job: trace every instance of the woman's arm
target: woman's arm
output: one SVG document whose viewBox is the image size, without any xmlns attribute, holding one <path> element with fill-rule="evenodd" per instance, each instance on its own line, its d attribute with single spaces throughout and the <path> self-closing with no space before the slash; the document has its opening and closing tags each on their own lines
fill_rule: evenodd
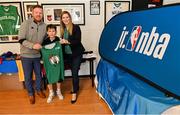
<svg viewBox="0 0 180 115">
<path fill-rule="evenodd" d="M 77 45 L 77 44 L 81 43 L 81 31 L 79 26 L 77 25 L 73 25 L 73 30 L 72 35 L 69 36 L 69 41 L 71 45 Z"/>
</svg>

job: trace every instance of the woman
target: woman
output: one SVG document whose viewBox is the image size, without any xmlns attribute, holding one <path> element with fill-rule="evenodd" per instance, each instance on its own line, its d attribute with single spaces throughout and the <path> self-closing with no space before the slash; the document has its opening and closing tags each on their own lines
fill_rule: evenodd
<svg viewBox="0 0 180 115">
<path fill-rule="evenodd" d="M 77 98 L 77 93 L 79 89 L 79 79 L 78 74 L 82 58 L 82 55 L 85 50 L 81 42 L 81 31 L 79 26 L 72 23 L 72 19 L 70 13 L 66 11 L 63 11 L 60 18 L 61 18 L 60 25 L 61 23 L 60 34 L 62 39 L 60 41 L 63 47 L 64 57 L 64 61 L 70 65 L 72 74 L 72 82 L 73 86 L 72 93 L 72 98 L 71 102 L 72 104 L 76 102 Z"/>
</svg>

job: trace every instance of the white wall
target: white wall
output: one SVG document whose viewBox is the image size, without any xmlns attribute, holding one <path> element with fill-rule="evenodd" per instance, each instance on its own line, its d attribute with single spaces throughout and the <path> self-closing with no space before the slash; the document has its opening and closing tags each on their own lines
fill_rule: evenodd
<svg viewBox="0 0 180 115">
<path fill-rule="evenodd" d="M 180 0 L 163 0 L 163 5 L 171 4 L 176 3 L 180 3 Z"/>
<path fill-rule="evenodd" d="M 85 3 L 85 25 L 80 26 L 82 31 L 82 42 L 85 47 L 86 50 L 92 50 L 98 57 L 98 61 L 99 59 L 98 46 L 101 33 L 104 27 L 104 1 L 106 0 L 99 0 L 100 2 L 100 15 L 90 15 L 90 0 L 39 0 L 37 1 L 41 4 L 42 3 Z M 0 44 L 0 54 L 4 52 L 11 51 L 15 52 L 16 53 L 20 53 L 19 49 L 19 45 L 17 42 L 16 44 L 12 43 L 13 44 L 10 43 L 6 44 Z M 29 0 L 8 0 L 8 2 L 12 2 L 15 1 L 15 2 L 19 1 L 23 2 L 24 1 L 31 1 Z M 0 0 L 2 2 L 7 2 L 7 0 Z M 127 1 L 129 1 L 130 0 L 125 0 Z"/>
</svg>

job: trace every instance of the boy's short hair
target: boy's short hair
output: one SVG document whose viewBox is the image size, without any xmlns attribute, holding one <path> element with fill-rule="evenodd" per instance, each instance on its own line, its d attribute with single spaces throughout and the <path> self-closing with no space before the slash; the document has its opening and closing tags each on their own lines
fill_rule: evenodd
<svg viewBox="0 0 180 115">
<path fill-rule="evenodd" d="M 56 32 L 57 28 L 55 25 L 51 24 L 49 24 L 48 26 L 47 24 L 46 31 L 48 31 L 48 29 L 55 29 Z"/>
</svg>

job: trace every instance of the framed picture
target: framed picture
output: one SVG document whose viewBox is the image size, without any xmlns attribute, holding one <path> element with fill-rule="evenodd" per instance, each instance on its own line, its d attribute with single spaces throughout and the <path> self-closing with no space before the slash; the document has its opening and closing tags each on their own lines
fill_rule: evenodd
<svg viewBox="0 0 180 115">
<path fill-rule="evenodd" d="M 0 16 L 1 14 L 0 19 L 0 43 L 7 43 L 18 42 L 19 38 L 18 40 L 18 33 L 20 26 L 20 25 L 22 22 L 22 11 L 21 2 L 0 2 L 0 13 L 1 11 Z"/>
<path fill-rule="evenodd" d="M 105 1 L 105 24 L 114 16 L 119 13 L 123 12 L 131 10 L 130 9 L 130 1 Z"/>
<path fill-rule="evenodd" d="M 90 15 L 100 15 L 100 1 L 90 1 Z"/>
<path fill-rule="evenodd" d="M 60 25 L 60 16 L 63 11 L 67 11 L 71 14 L 72 18 L 72 20 L 74 24 L 85 25 L 85 7 L 84 3 L 77 4 L 75 3 L 70 3 L 66 4 L 42 4 L 42 5 L 44 12 L 44 22 L 47 24 L 51 24 Z"/>
<path fill-rule="evenodd" d="M 32 12 L 33 6 L 37 5 L 38 3 L 38 1 L 25 1 L 23 2 L 24 14 L 24 19 L 26 20 L 32 17 Z"/>
</svg>

